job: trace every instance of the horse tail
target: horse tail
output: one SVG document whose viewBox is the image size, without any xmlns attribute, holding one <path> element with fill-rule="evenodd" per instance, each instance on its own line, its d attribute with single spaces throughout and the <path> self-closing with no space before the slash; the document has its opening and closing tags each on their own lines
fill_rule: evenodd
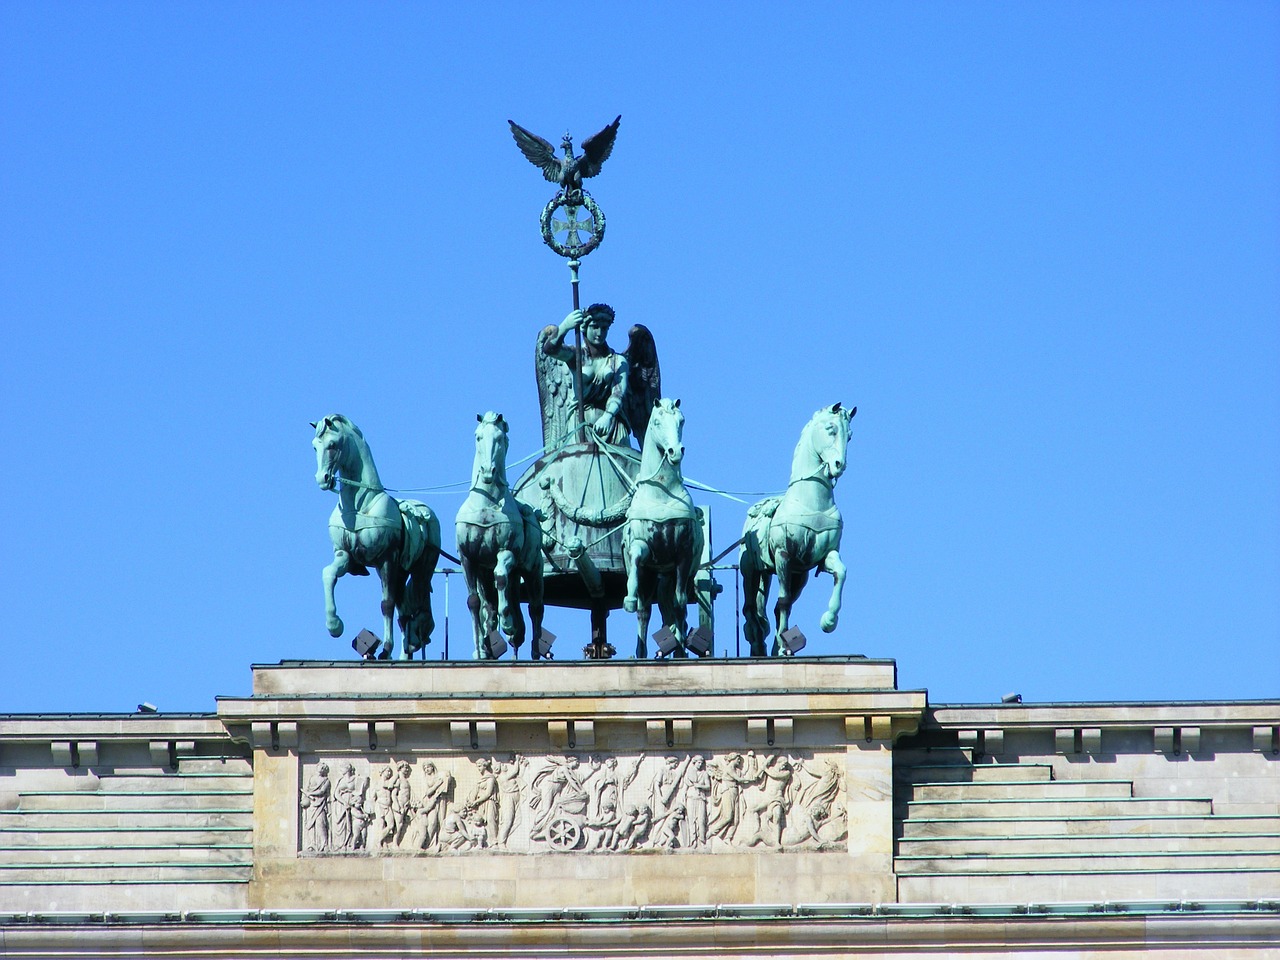
<svg viewBox="0 0 1280 960">
<path fill-rule="evenodd" d="M 401 562 L 408 575 L 400 608 L 400 625 L 407 653 L 411 653 L 429 644 L 435 624 L 431 606 L 432 578 L 440 556 L 441 540 L 439 520 L 427 505 L 414 501 L 400 501 L 403 534 Z"/>
<path fill-rule="evenodd" d="M 516 501 L 521 516 L 523 528 L 523 549 L 519 564 L 526 575 L 531 576 L 536 572 L 540 575 L 542 568 L 542 540 L 543 534 L 537 510 L 524 502 Z"/>
</svg>

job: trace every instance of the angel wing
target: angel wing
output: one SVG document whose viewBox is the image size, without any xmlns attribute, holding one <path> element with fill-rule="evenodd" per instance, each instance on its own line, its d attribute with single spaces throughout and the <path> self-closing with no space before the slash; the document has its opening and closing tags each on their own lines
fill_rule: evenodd
<svg viewBox="0 0 1280 960">
<path fill-rule="evenodd" d="M 639 445 L 642 450 L 651 411 L 656 400 L 661 397 L 661 376 L 654 338 L 648 328 L 643 325 L 637 324 L 630 328 L 628 347 L 624 353 L 628 363 L 627 393 L 625 399 L 627 419 Z"/>
<path fill-rule="evenodd" d="M 508 120 L 514 139 L 524 156 L 534 165 L 542 170 L 545 179 L 551 182 L 561 183 L 562 165 L 554 147 L 551 143 L 512 121 Z M 612 138 L 610 138 L 609 150 L 612 146 Z"/>
<path fill-rule="evenodd" d="M 544 447 L 549 448 L 564 441 L 573 429 L 576 404 L 572 373 L 567 364 L 547 354 L 544 349 L 545 344 L 556 337 L 558 331 L 556 326 L 546 326 L 538 335 L 535 347 L 535 371 L 542 414 L 543 436 Z"/>
<path fill-rule="evenodd" d="M 578 163 L 579 174 L 584 178 L 592 177 L 598 174 L 603 164 L 611 154 L 620 122 L 621 116 L 619 115 L 614 121 L 603 129 L 582 142 L 583 154 Z"/>
</svg>

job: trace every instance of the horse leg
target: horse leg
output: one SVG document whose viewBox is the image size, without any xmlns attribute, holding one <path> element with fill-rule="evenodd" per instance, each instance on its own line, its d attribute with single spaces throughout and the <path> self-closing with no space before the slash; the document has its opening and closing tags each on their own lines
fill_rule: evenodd
<svg viewBox="0 0 1280 960">
<path fill-rule="evenodd" d="M 482 617 L 483 623 L 480 635 L 477 659 L 489 659 L 485 645 L 486 638 L 493 632 L 498 629 L 498 618 L 499 592 L 496 588 L 494 572 L 488 568 L 484 568 L 479 573 L 478 580 L 480 591 Z"/>
<path fill-rule="evenodd" d="M 742 628 L 748 642 L 751 657 L 766 657 L 765 639 L 768 631 L 768 622 L 763 612 L 767 598 L 771 575 L 759 564 L 759 557 L 755 550 L 749 548 L 744 550 L 740 558 L 740 573 L 743 584 L 743 621 Z"/>
<path fill-rule="evenodd" d="M 392 560 L 377 566 L 382 592 L 381 610 L 384 621 L 384 645 L 379 654 L 380 659 L 390 659 L 393 653 L 395 644 L 394 622 L 396 609 L 402 598 L 405 575 Z M 402 659 L 408 659 L 412 654 L 408 636 L 402 632 Z"/>
<path fill-rule="evenodd" d="M 513 659 L 518 659 L 519 651 L 526 638 L 526 623 L 519 602 L 519 591 L 520 577 L 518 569 L 513 569 L 509 574 L 507 590 L 503 592 L 511 618 L 513 630 L 508 634 L 513 651 Z"/>
<path fill-rule="evenodd" d="M 500 629 L 507 637 L 512 637 L 515 632 L 514 618 L 519 615 L 517 609 L 513 617 L 511 589 L 514 579 L 512 575 L 515 564 L 515 555 L 511 549 L 501 549 L 497 553 L 493 575 L 494 587 L 496 591 L 497 607 Z"/>
<path fill-rule="evenodd" d="M 652 608 L 649 596 L 647 592 L 639 597 L 636 605 L 637 627 L 637 643 L 635 655 L 636 659 L 647 659 L 647 638 Z"/>
<path fill-rule="evenodd" d="M 434 572 L 435 560 L 425 557 L 419 560 L 407 575 L 407 580 L 397 604 L 400 614 L 399 621 L 402 637 L 407 653 L 422 650 L 429 643 L 435 626 L 431 602 L 431 577 Z"/>
<path fill-rule="evenodd" d="M 674 569 L 669 573 L 661 575 L 657 578 L 655 593 L 662 619 L 663 626 L 669 629 L 676 640 L 677 644 L 671 655 L 673 659 L 685 659 L 689 656 L 684 643 L 687 627 L 687 609 L 681 610 L 676 599 L 676 582 L 678 574 Z"/>
<path fill-rule="evenodd" d="M 639 601 L 639 577 L 637 556 L 641 556 L 647 553 L 647 545 L 643 539 L 632 537 L 630 520 L 624 535 L 623 552 L 624 569 L 627 577 L 627 590 L 623 602 L 623 607 L 626 612 L 633 613 L 637 612 Z"/>
<path fill-rule="evenodd" d="M 775 634 L 772 652 L 772 656 L 791 655 L 781 639 L 781 635 L 789 626 L 789 614 L 795 598 L 793 592 L 795 578 L 793 574 L 791 557 L 786 548 L 775 550 L 774 558 L 778 584 L 778 593 L 774 608 Z"/>
<path fill-rule="evenodd" d="M 483 659 L 483 620 L 485 616 L 481 595 L 481 591 L 475 566 L 464 554 L 461 563 L 468 593 L 467 600 L 467 606 L 472 618 L 474 649 L 474 659 Z"/>
<path fill-rule="evenodd" d="M 323 569 L 322 576 L 325 598 L 326 625 L 331 636 L 335 638 L 341 636 L 344 630 L 344 625 L 337 613 L 334 592 L 335 583 L 337 579 L 347 573 L 350 563 L 350 553 L 335 546 L 333 561 Z"/>
<path fill-rule="evenodd" d="M 531 558 L 532 567 L 523 576 L 528 598 L 528 607 L 531 624 L 532 642 L 530 646 L 530 659 L 538 659 L 537 643 L 541 638 L 544 613 L 544 586 L 540 551 Z"/>
<path fill-rule="evenodd" d="M 829 633 L 833 631 L 837 625 L 842 603 L 842 596 L 847 570 L 840 557 L 837 550 L 832 550 L 827 554 L 822 563 L 822 567 L 833 576 L 833 589 L 827 610 L 821 618 L 820 624 L 823 631 Z"/>
</svg>

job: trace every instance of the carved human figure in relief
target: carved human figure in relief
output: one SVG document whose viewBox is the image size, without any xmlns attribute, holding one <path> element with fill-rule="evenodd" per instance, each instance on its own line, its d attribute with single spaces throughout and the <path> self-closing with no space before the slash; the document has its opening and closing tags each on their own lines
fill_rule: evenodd
<svg viewBox="0 0 1280 960">
<path fill-rule="evenodd" d="M 356 780 L 352 809 L 352 839 L 350 849 L 355 850 L 366 849 L 368 844 L 368 828 L 375 815 L 369 795 L 370 779 L 366 776 L 359 776 Z"/>
<path fill-rule="evenodd" d="M 348 761 L 340 766 L 340 775 L 334 786 L 332 796 L 332 849 L 340 851 L 353 849 L 354 836 L 354 815 L 358 782 L 353 764 Z"/>
<path fill-rule="evenodd" d="M 464 809 L 483 819 L 486 824 L 495 824 L 498 818 L 499 793 L 497 776 L 494 771 L 492 761 L 486 757 L 475 760 L 478 775 L 478 779 L 464 801 Z"/>
<path fill-rule="evenodd" d="M 708 836 L 731 843 L 741 822 L 741 794 L 743 787 L 753 782 L 755 777 L 753 752 L 745 755 L 735 753 L 725 756 L 714 763 L 712 770 L 713 785 L 712 796 L 712 810 L 708 826 Z"/>
<path fill-rule="evenodd" d="M 683 777 L 691 761 L 691 755 L 686 755 L 682 763 L 677 756 L 667 756 L 664 761 L 664 766 L 654 777 L 651 788 L 652 803 L 651 808 L 655 819 L 660 819 L 666 816 L 676 802 Z"/>
<path fill-rule="evenodd" d="M 648 842 L 654 823 L 653 811 L 648 804 L 629 804 L 617 829 L 614 850 L 619 851 L 627 851 L 639 848 Z"/>
<path fill-rule="evenodd" d="M 394 796 L 396 788 L 394 767 L 388 765 L 381 768 L 374 795 L 374 822 L 375 832 L 374 848 L 380 850 L 395 844 L 398 827 L 398 820 L 394 808 Z"/>
<path fill-rule="evenodd" d="M 545 445 L 560 444 L 571 436 L 576 423 L 574 371 L 581 368 L 583 417 L 591 435 L 580 439 L 598 439 L 625 447 L 633 434 L 642 445 L 652 402 L 660 396 L 660 374 L 653 336 L 643 324 L 631 327 L 629 345 L 625 353 L 616 353 L 606 340 L 616 314 L 608 304 L 596 303 L 583 310 L 572 311 L 557 327 L 547 326 L 539 336 L 536 355 L 537 376 L 543 411 Z M 567 334 L 579 327 L 583 338 L 581 358 L 573 346 L 565 344 Z"/>
<path fill-rule="evenodd" d="M 322 762 L 318 766 L 315 773 L 306 784 L 302 792 L 301 805 L 304 811 L 304 849 L 316 852 L 327 852 L 330 848 L 330 811 L 331 789 L 328 765 Z"/>
<path fill-rule="evenodd" d="M 793 769 L 789 760 L 780 754 L 769 758 L 759 770 L 759 784 L 748 789 L 743 797 L 748 820 L 755 828 L 753 833 L 744 840 L 739 837 L 737 842 L 745 846 L 754 846 L 761 843 L 781 849 L 788 805 L 787 795 L 793 776 Z"/>
<path fill-rule="evenodd" d="M 661 820 L 654 823 L 658 828 L 658 834 L 654 842 L 657 847 L 668 849 L 674 849 L 684 845 L 684 827 L 687 815 L 686 807 L 681 803 L 676 803 Z"/>
<path fill-rule="evenodd" d="M 421 820 L 421 839 L 414 845 L 420 849 L 432 849 L 437 845 L 445 816 L 448 797 L 454 783 L 453 775 L 439 770 L 431 760 L 423 764 L 423 795 L 415 810 Z"/>
<path fill-rule="evenodd" d="M 413 800 L 410 780 L 412 772 L 410 764 L 403 760 L 396 763 L 396 773 L 392 798 L 392 806 L 396 824 L 394 837 L 397 843 L 402 842 L 408 829 L 413 809 Z"/>
<path fill-rule="evenodd" d="M 442 850 L 461 851 L 484 848 L 488 846 L 488 833 L 486 823 L 483 817 L 473 812 L 469 814 L 454 808 L 445 815 L 441 825 L 439 844 Z"/>
<path fill-rule="evenodd" d="M 706 758 L 695 754 L 685 775 L 684 806 L 687 813 L 685 845 L 693 847 L 703 846 L 708 842 L 709 806 L 712 780 L 706 766 Z"/>
<path fill-rule="evenodd" d="M 791 764 L 796 778 L 792 788 L 794 797 L 787 811 L 788 824 L 783 837 L 784 844 L 801 844 L 812 841 L 820 845 L 836 843 L 847 838 L 847 817 L 841 789 L 843 775 L 838 765 L 828 759 L 806 759 L 791 757 Z"/>
<path fill-rule="evenodd" d="M 594 800 L 591 805 L 586 831 L 587 835 L 586 850 L 609 850 L 614 848 L 617 837 L 616 832 L 622 818 L 621 805 L 624 792 L 635 780 L 644 757 L 643 751 L 632 764 L 628 773 L 620 779 L 618 759 L 612 755 L 603 760 L 593 786 Z"/>
<path fill-rule="evenodd" d="M 538 812 L 529 834 L 531 840 L 547 840 L 547 827 L 559 813 L 577 819 L 585 818 L 591 797 L 585 785 L 600 767 L 599 761 L 595 761 L 592 770 L 584 775 L 581 771 L 581 763 L 578 757 L 569 755 L 561 759 L 550 759 L 549 766 L 536 775 L 533 782 L 535 792 L 529 802 Z"/>
<path fill-rule="evenodd" d="M 492 760 L 498 787 L 498 812 L 496 824 L 490 823 L 493 833 L 494 845 L 501 847 L 506 847 L 513 830 L 519 819 L 520 803 L 522 789 L 521 778 L 529 763 L 521 754 L 512 754 L 510 762 L 501 763 Z"/>
</svg>

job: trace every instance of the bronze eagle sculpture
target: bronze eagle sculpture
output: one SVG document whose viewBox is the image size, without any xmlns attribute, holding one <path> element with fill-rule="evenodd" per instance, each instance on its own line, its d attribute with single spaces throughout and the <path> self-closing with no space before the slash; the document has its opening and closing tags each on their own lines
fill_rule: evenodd
<svg viewBox="0 0 1280 960">
<path fill-rule="evenodd" d="M 512 121 L 508 121 L 515 141 L 526 158 L 542 171 L 546 180 L 560 185 L 562 194 L 567 197 L 582 193 L 582 180 L 597 175 L 612 151 L 621 117 L 619 115 L 611 124 L 582 142 L 582 155 L 574 156 L 572 139 L 567 132 L 562 139 L 563 157 L 557 156 L 555 148 L 551 143 Z"/>
</svg>

